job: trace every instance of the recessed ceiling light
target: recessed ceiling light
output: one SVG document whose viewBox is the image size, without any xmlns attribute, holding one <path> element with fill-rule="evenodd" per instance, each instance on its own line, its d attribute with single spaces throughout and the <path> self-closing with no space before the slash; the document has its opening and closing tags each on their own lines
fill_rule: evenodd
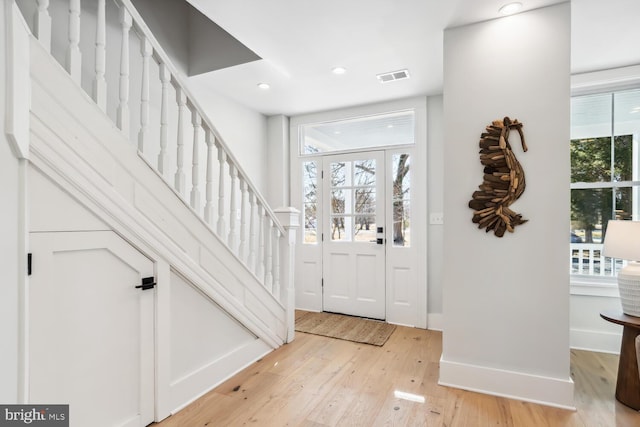
<svg viewBox="0 0 640 427">
<path fill-rule="evenodd" d="M 256 86 L 259 86 L 257 87 L 263 90 L 266 90 L 270 88 L 270 85 L 267 83 L 260 83 Z"/>
<path fill-rule="evenodd" d="M 522 3 L 518 2 L 514 2 L 503 5 L 499 10 L 500 15 L 511 15 L 516 13 L 520 11 L 523 7 Z"/>
<path fill-rule="evenodd" d="M 333 73 L 339 75 L 346 73 L 346 68 L 342 67 L 334 67 L 332 70 Z"/>
</svg>

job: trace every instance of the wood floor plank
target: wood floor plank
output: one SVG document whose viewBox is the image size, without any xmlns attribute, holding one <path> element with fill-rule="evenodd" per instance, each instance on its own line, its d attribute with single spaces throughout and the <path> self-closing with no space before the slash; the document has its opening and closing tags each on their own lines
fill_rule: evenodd
<svg viewBox="0 0 640 427">
<path fill-rule="evenodd" d="M 345 413 L 352 405 L 357 396 L 357 392 L 367 374 L 367 368 L 370 364 L 372 358 L 379 357 L 379 352 L 372 352 L 365 349 L 369 346 L 361 345 L 352 350 L 354 359 L 352 364 L 343 372 L 339 379 L 327 393 L 321 397 L 307 418 L 307 420 L 323 425 L 337 425 L 338 421 L 343 417 Z"/>
<path fill-rule="evenodd" d="M 305 372 L 297 372 L 288 377 L 287 385 L 278 395 L 279 399 L 270 401 L 261 408 L 259 412 L 253 414 L 253 419 L 260 421 L 260 425 L 268 425 L 272 419 L 281 420 L 283 415 L 291 425 L 299 425 L 313 409 L 316 403 L 327 391 L 331 389 L 343 371 L 350 369 L 352 364 L 350 352 L 336 351 L 334 359 L 320 356 L 310 358 L 313 362 Z"/>
<path fill-rule="evenodd" d="M 618 356 L 575 350 L 571 352 L 571 374 L 575 384 L 575 401 L 577 412 L 444 387 L 438 385 L 439 361 L 442 349 L 442 333 L 403 327 L 398 327 L 383 348 L 302 333 L 297 333 L 294 341 L 267 355 L 181 411 L 155 426 L 160 427 L 196 427 L 258 425 L 263 426 L 419 426 L 482 427 L 486 426 L 615 427 L 640 426 L 640 414 L 616 401 L 614 397 Z M 412 395 L 424 397 L 425 403 L 411 401 Z M 411 393 L 407 396 L 393 394 L 397 391 Z"/>
</svg>

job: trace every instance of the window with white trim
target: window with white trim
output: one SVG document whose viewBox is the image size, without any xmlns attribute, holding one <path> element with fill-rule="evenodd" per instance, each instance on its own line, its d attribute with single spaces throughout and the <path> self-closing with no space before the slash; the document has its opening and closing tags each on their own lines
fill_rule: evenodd
<svg viewBox="0 0 640 427">
<path fill-rule="evenodd" d="M 572 275 L 614 276 L 621 263 L 612 264 L 612 260 L 603 256 L 602 245 L 606 232 L 607 221 L 611 219 L 640 221 L 640 89 L 634 89 L 572 97 L 571 104 L 571 256 L 571 271 Z"/>
</svg>

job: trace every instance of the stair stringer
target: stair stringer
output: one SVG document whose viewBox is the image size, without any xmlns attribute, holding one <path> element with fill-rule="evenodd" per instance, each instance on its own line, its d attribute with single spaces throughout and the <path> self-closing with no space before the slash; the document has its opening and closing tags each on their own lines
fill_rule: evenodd
<svg viewBox="0 0 640 427">
<path fill-rule="evenodd" d="M 36 39 L 30 39 L 31 96 L 30 121 L 30 162 L 128 241 L 143 252 L 151 250 L 244 326 L 272 348 L 277 348 L 285 342 L 287 328 L 286 308 L 261 284 L 258 279 L 213 231 L 169 185 L 166 181 L 145 162 L 121 132 L 42 47 Z"/>
</svg>

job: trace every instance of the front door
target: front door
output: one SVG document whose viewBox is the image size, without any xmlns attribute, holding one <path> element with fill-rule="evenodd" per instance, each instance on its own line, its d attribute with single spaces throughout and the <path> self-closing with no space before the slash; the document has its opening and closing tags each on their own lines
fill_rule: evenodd
<svg viewBox="0 0 640 427">
<path fill-rule="evenodd" d="M 30 244 L 33 255 L 33 271 L 29 281 L 29 401 L 38 404 L 69 404 L 71 426 L 138 427 L 147 425 L 153 421 L 154 389 L 154 363 L 153 342 L 154 290 L 135 289 L 141 282 L 141 278 L 153 276 L 154 266 L 151 261 L 112 231 L 93 231 L 87 232 L 30 233 Z"/>
<path fill-rule="evenodd" d="M 323 157 L 322 170 L 323 191 L 322 195 L 323 311 L 341 313 L 385 320 L 385 204 L 384 151 L 369 152 L 327 156 Z"/>
</svg>

